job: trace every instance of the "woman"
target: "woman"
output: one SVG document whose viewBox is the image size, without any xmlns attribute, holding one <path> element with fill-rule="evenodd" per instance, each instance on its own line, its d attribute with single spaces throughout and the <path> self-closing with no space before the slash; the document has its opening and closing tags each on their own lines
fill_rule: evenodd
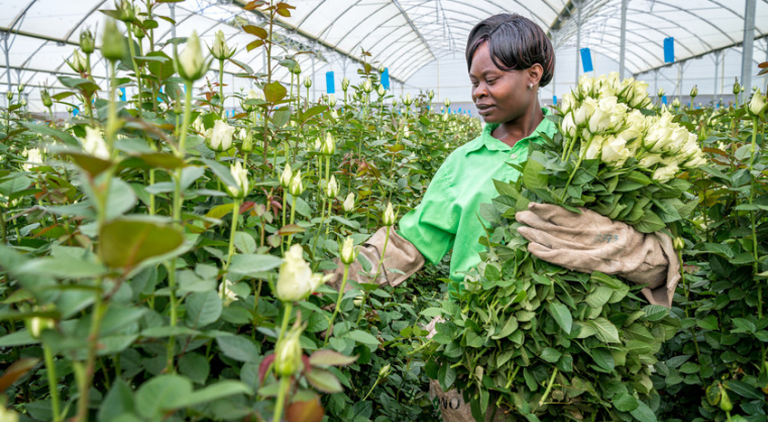
<svg viewBox="0 0 768 422">
<path fill-rule="evenodd" d="M 516 180 L 521 174 L 508 163 L 522 164 L 527 158 L 528 145 L 554 135 L 557 129 L 554 123 L 544 117 L 551 112 L 539 105 L 538 90 L 552 80 L 555 60 L 553 47 L 541 28 L 530 20 L 515 14 L 499 14 L 481 22 L 470 32 L 466 53 L 473 100 L 486 125 L 481 136 L 458 148 L 448 157 L 432 179 L 422 202 L 399 221 L 399 230 L 391 230 L 384 260 L 383 278 L 376 282 L 397 285 L 418 270 L 426 260 L 436 265 L 451 248 L 450 279 L 461 282 L 468 271 L 480 262 L 479 252 L 486 250 L 477 240 L 485 233 L 483 223 L 477 218 L 480 205 L 498 196 L 492 179 L 503 181 Z M 668 236 L 654 234 L 643 235 L 624 223 L 614 222 L 588 209 L 577 215 L 555 205 L 531 204 L 529 210 L 517 214 L 516 219 L 529 227 L 520 228 L 520 233 L 529 240 L 529 251 L 537 257 L 573 270 L 588 272 L 598 271 L 621 276 L 629 280 L 647 285 L 643 292 L 650 302 L 670 306 L 680 267 Z M 444 421 L 471 421 L 470 408 L 456 391 L 443 392 L 434 380 L 430 389 L 439 399 Z M 383 248 L 385 232 L 383 227 L 367 241 L 361 251 L 374 265 L 381 261 L 380 252 Z M 599 235 L 612 234 L 618 240 L 608 247 L 598 242 Z M 369 281 L 361 274 L 351 272 L 358 281 Z M 399 272 L 388 272 L 388 268 L 398 268 Z M 503 420 L 502 411 L 496 419 Z M 427 328 L 434 328 L 435 320 Z"/>
</svg>

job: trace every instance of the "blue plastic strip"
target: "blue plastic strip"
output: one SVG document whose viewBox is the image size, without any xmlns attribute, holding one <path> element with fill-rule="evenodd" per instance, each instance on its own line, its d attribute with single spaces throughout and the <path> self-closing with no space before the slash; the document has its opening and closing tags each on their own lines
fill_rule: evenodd
<svg viewBox="0 0 768 422">
<path fill-rule="evenodd" d="M 553 95 L 553 105 L 557 105 L 557 96 L 555 95 Z"/>
<path fill-rule="evenodd" d="M 583 48 L 580 50 L 582 62 L 584 72 L 590 72 L 594 70 L 591 56 L 591 52 L 589 48 Z"/>
<path fill-rule="evenodd" d="M 390 80 L 388 68 L 385 68 L 383 72 L 381 74 L 381 83 L 383 87 L 387 90 L 391 89 L 390 88 Z"/>
<path fill-rule="evenodd" d="M 335 86 L 334 73 L 333 71 L 329 71 L 327 72 L 326 73 L 326 77 L 327 93 L 330 94 L 335 94 Z"/>
<path fill-rule="evenodd" d="M 665 94 L 663 97 L 662 95 L 662 104 L 667 105 L 667 98 Z"/>
<path fill-rule="evenodd" d="M 674 37 L 669 37 L 664 39 L 663 45 L 664 49 L 664 59 L 665 63 L 674 63 Z"/>
</svg>

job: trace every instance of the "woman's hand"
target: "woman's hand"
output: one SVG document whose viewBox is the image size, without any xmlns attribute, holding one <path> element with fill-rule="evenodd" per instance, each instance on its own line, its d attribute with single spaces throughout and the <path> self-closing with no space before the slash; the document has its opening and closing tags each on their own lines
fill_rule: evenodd
<svg viewBox="0 0 768 422">
<path fill-rule="evenodd" d="M 581 214 L 574 213 L 556 205 L 529 203 L 529 210 L 516 213 L 517 221 L 529 227 L 519 227 L 518 232 L 529 241 L 528 251 L 539 259 L 573 270 L 588 273 L 596 271 L 619 276 L 639 284 L 647 284 L 645 294 L 652 303 L 670 306 L 675 287 L 679 279 L 679 263 L 669 236 L 657 233 L 644 235 L 625 223 L 612 220 L 586 208 L 580 208 Z"/>
</svg>

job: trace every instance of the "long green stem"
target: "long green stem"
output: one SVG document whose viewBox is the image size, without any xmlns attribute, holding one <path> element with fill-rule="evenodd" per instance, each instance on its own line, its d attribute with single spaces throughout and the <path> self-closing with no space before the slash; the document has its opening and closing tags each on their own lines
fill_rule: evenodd
<svg viewBox="0 0 768 422">
<path fill-rule="evenodd" d="M 90 396 L 89 392 L 91 387 L 95 370 L 96 351 L 98 342 L 98 336 L 100 329 L 103 316 L 106 311 L 102 296 L 102 286 L 103 278 L 99 277 L 96 281 L 94 310 L 92 315 L 90 332 L 88 338 L 88 347 L 86 365 L 81 382 L 79 384 L 79 391 L 78 408 L 76 418 L 77 421 L 84 422 L 88 421 L 88 416 L 89 400 Z"/>
<path fill-rule="evenodd" d="M 387 229 L 385 235 L 385 241 L 382 250 L 379 262 L 377 266 L 377 270 L 373 279 L 373 282 L 376 283 L 379 275 L 383 267 L 383 263 L 385 255 L 391 228 L 391 226 L 387 226 Z M 385 278 L 386 280 L 386 273 Z"/>
<path fill-rule="evenodd" d="M 345 292 L 346 283 L 348 278 L 349 264 L 345 264 L 344 269 L 342 281 L 338 295 L 334 312 L 330 321 L 328 330 L 326 331 L 324 343 L 323 348 L 327 345 L 330 337 L 332 328 L 335 322 L 335 320 L 340 310 L 341 304 L 342 299 Z"/>
<path fill-rule="evenodd" d="M 751 185 L 749 199 L 749 204 L 752 205 L 755 194 L 755 178 L 753 174 L 754 168 L 755 157 L 757 153 L 756 139 L 759 128 L 757 117 L 753 117 L 752 122 L 753 129 L 752 136 L 752 141 L 750 149 L 750 181 Z M 750 211 L 750 219 L 752 234 L 753 258 L 753 275 L 757 275 L 759 272 L 758 243 L 756 231 L 756 211 Z M 758 319 L 761 319 L 763 314 L 762 291 L 762 283 L 758 280 Z"/>
<path fill-rule="evenodd" d="M 558 373 L 558 368 L 554 368 L 554 370 L 547 387 L 543 395 L 539 401 L 539 406 L 543 406 L 550 392 L 554 382 L 555 378 Z"/>
<path fill-rule="evenodd" d="M 219 58 L 219 95 L 221 103 L 221 111 L 220 115 L 222 119 L 226 119 L 225 116 L 225 105 L 223 89 L 223 66 L 224 60 Z"/>
<path fill-rule="evenodd" d="M 237 230 L 241 200 L 242 199 L 235 199 L 233 205 L 232 218 L 232 222 L 230 234 L 228 254 L 227 260 L 224 269 L 226 271 L 230 265 L 232 257 L 235 251 L 235 235 Z M 226 284 L 223 289 L 226 290 Z"/>
<path fill-rule="evenodd" d="M 290 377 L 281 376 L 280 382 L 280 386 L 274 412 L 273 418 L 272 422 L 280 422 L 282 419 L 282 414 L 286 396 L 288 388 L 290 384 Z"/>
<path fill-rule="evenodd" d="M 53 417 L 53 421 L 57 422 L 61 421 L 61 417 L 59 397 L 57 387 L 57 380 L 53 355 L 50 346 L 44 342 L 43 345 L 49 389 L 49 392 L 51 396 Z"/>
<path fill-rule="evenodd" d="M 296 197 L 293 197 L 292 200 L 291 209 L 290 222 L 289 224 L 293 225 L 295 218 L 295 211 Z M 293 234 L 290 234 L 288 238 L 287 247 L 290 247 L 292 243 Z"/>
</svg>

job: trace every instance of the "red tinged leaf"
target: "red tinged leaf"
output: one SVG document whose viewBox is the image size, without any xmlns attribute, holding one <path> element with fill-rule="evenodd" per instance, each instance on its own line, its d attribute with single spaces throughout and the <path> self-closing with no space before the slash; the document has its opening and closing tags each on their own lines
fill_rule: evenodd
<svg viewBox="0 0 768 422">
<path fill-rule="evenodd" d="M 320 403 L 319 397 L 306 401 L 298 401 L 289 404 L 286 409 L 286 420 L 289 422 L 319 422 L 325 417 L 324 409 Z"/>
<path fill-rule="evenodd" d="M 244 214 L 254 207 L 255 203 L 252 201 L 246 201 L 240 206 L 240 210 L 239 212 L 240 214 Z"/>
<path fill-rule="evenodd" d="M 259 376 L 260 384 L 263 384 L 266 375 L 269 368 L 275 360 L 275 354 L 273 353 L 264 358 L 259 366 Z"/>
<path fill-rule="evenodd" d="M 282 227 L 278 230 L 277 234 L 281 236 L 285 236 L 292 235 L 304 232 L 306 230 L 305 229 L 295 224 L 289 224 Z"/>
<path fill-rule="evenodd" d="M 309 362 L 313 365 L 342 366 L 352 364 L 358 359 L 357 355 L 349 357 L 332 350 L 318 350 L 311 355 Z"/>
<path fill-rule="evenodd" d="M 246 48 L 248 52 L 252 51 L 254 49 L 259 47 L 264 44 L 264 41 L 260 39 L 256 40 L 251 42 L 252 43 L 247 44 Z"/>
<path fill-rule="evenodd" d="M 2 393 L 15 382 L 34 367 L 39 361 L 39 359 L 27 358 L 23 358 L 10 365 L 0 379 L 0 393 Z"/>
<path fill-rule="evenodd" d="M 247 33 L 254 35 L 262 39 L 264 39 L 268 37 L 268 32 L 263 28 L 253 25 L 245 25 L 244 27 L 243 25 L 243 30 Z"/>
</svg>

